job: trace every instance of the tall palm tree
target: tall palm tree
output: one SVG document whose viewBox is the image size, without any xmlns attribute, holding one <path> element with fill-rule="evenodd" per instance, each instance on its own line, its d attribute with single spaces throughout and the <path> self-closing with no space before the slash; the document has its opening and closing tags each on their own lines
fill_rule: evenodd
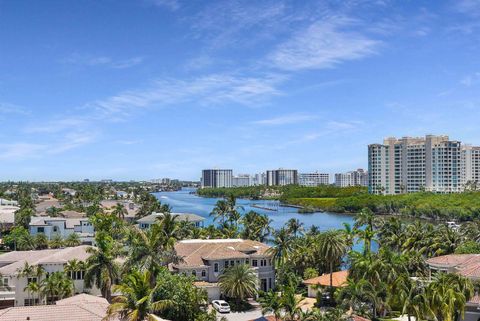
<svg viewBox="0 0 480 321">
<path fill-rule="evenodd" d="M 125 207 L 122 203 L 118 202 L 115 206 L 112 212 L 112 214 L 119 218 L 123 220 L 128 213 L 127 209 Z"/>
<path fill-rule="evenodd" d="M 257 277 L 254 271 L 246 264 L 238 264 L 227 269 L 219 278 L 219 285 L 222 292 L 228 297 L 235 299 L 237 303 L 239 303 L 248 297 L 252 297 L 256 295 L 257 291 Z"/>
<path fill-rule="evenodd" d="M 107 310 L 107 319 L 120 316 L 121 320 L 132 321 L 157 320 L 153 313 L 163 310 L 173 305 L 175 303 L 170 300 L 155 301 L 154 296 L 156 288 L 150 288 L 150 272 L 148 271 L 141 272 L 137 270 L 134 270 L 129 273 L 119 285 L 114 286 L 114 291 L 122 294 L 114 298 L 112 303 Z"/>
<path fill-rule="evenodd" d="M 53 304 L 56 300 L 71 296 L 74 292 L 74 285 L 72 280 L 63 272 L 58 271 L 56 272 L 50 273 L 48 277 L 42 280 L 41 285 L 41 290 L 43 295 L 45 295 L 47 304 Z"/>
<path fill-rule="evenodd" d="M 50 240 L 49 244 L 50 248 L 56 249 L 61 248 L 64 246 L 63 238 L 62 237 L 59 233 L 55 233 L 51 239 Z"/>
<path fill-rule="evenodd" d="M 33 305 L 36 305 L 36 300 L 40 301 L 41 286 L 39 282 L 37 281 L 30 281 L 24 289 L 28 294 L 29 297 L 30 295 L 32 300 L 33 298 Z M 37 297 L 38 294 L 38 299 Z"/>
<path fill-rule="evenodd" d="M 132 227 L 130 231 L 128 240 L 129 250 L 125 266 L 127 270 L 130 269 L 136 268 L 143 271 L 149 271 L 151 279 L 149 284 L 153 287 L 155 283 L 156 276 L 161 267 L 169 264 L 170 263 L 177 263 L 182 260 L 177 255 L 172 245 L 167 239 L 169 232 L 166 234 L 163 228 L 165 226 L 158 223 L 151 226 L 148 230 L 142 230 L 136 227 Z"/>
<path fill-rule="evenodd" d="M 270 226 L 271 222 L 267 215 L 261 214 L 254 211 L 249 211 L 241 218 L 241 222 L 243 226 L 243 229 L 240 236 L 244 239 L 256 240 L 257 241 L 264 242 L 272 230 Z"/>
<path fill-rule="evenodd" d="M 226 200 L 218 200 L 210 215 L 214 217 L 214 221 L 220 220 L 220 222 L 222 225 L 225 221 L 228 215 L 229 211 L 229 206 Z"/>
<path fill-rule="evenodd" d="M 474 291 L 473 286 L 470 280 L 457 274 L 437 273 L 433 278 L 432 282 L 426 287 L 426 295 L 429 300 L 429 310 L 437 320 L 448 321 L 453 321 L 458 319 L 457 311 L 461 311 L 461 315 L 463 320 L 466 302 L 473 296 Z"/>
<path fill-rule="evenodd" d="M 302 300 L 302 297 L 297 295 L 294 287 L 285 287 L 282 292 L 281 303 L 283 308 L 284 314 L 284 321 L 292 321 L 296 320 L 298 316 L 301 312 L 300 304 Z"/>
<path fill-rule="evenodd" d="M 163 243 L 164 249 L 169 250 L 173 249 L 175 244 L 179 238 L 180 226 L 179 228 L 178 217 L 179 216 L 173 215 L 169 212 L 165 212 L 162 216 L 158 218 L 158 228 L 163 235 Z"/>
<path fill-rule="evenodd" d="M 282 302 L 281 298 L 278 293 L 277 293 L 273 291 L 268 291 L 263 294 L 258 300 L 262 308 L 262 315 L 268 314 L 271 313 L 274 315 L 275 321 L 279 320 L 281 318 L 282 310 Z"/>
<path fill-rule="evenodd" d="M 324 260 L 328 264 L 329 268 L 330 276 L 330 286 L 331 296 L 333 299 L 333 274 L 334 266 L 340 262 L 341 262 L 343 257 L 346 253 L 347 249 L 347 244 L 344 233 L 340 231 L 330 230 L 319 235 L 318 239 L 319 243 L 318 244 L 320 252 Z"/>
<path fill-rule="evenodd" d="M 293 241 L 288 230 L 282 227 L 279 231 L 274 231 L 273 235 L 274 237 L 272 241 L 273 246 L 267 250 L 267 254 L 271 255 L 275 262 L 280 266 L 284 264 L 291 254 L 293 250 Z"/>
<path fill-rule="evenodd" d="M 107 301 L 111 302 L 111 288 L 114 281 L 119 275 L 119 267 L 116 261 L 119 251 L 112 237 L 103 232 L 97 233 L 96 239 L 97 247 L 88 248 L 87 251 L 90 255 L 86 262 L 85 282 L 85 286 L 90 289 L 94 283 L 100 290 L 103 296 Z"/>
<path fill-rule="evenodd" d="M 294 237 L 298 237 L 297 236 L 302 234 L 304 230 L 304 225 L 299 219 L 291 218 L 287 223 L 287 230 L 291 233 L 292 233 Z"/>
</svg>

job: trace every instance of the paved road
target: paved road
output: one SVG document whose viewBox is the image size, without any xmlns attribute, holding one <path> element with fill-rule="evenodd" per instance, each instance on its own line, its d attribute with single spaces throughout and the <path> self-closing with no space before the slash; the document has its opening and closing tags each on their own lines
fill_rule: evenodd
<svg viewBox="0 0 480 321">
<path fill-rule="evenodd" d="M 219 320 L 222 316 L 224 317 L 229 321 L 245 321 L 254 320 L 261 317 L 262 315 L 261 310 L 258 308 L 245 312 L 234 312 L 226 314 L 221 314 L 217 313 L 218 318 Z"/>
</svg>

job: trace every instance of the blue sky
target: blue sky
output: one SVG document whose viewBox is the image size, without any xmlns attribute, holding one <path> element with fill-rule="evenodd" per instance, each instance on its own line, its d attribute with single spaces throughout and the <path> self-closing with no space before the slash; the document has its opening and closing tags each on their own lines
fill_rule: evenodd
<svg viewBox="0 0 480 321">
<path fill-rule="evenodd" d="M 286 1 L 101 0 L 69 1 L 28 1 L 0 0 L 0 180 L 76 180 L 85 178 L 144 179 L 167 177 L 198 180 L 201 168 L 218 167 L 233 168 L 235 173 L 253 173 L 272 168 L 291 167 L 306 171 L 318 170 L 332 173 L 367 166 L 367 144 L 381 141 L 386 136 L 441 134 L 472 144 L 480 144 L 480 1 L 470 0 L 440 1 Z"/>
</svg>

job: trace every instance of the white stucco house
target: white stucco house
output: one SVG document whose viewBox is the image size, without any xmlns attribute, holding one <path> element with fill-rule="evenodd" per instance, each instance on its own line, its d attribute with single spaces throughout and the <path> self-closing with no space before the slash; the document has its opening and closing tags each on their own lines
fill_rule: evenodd
<svg viewBox="0 0 480 321">
<path fill-rule="evenodd" d="M 43 216 L 41 217 L 32 217 L 29 227 L 30 234 L 34 236 L 39 233 L 44 233 L 48 239 L 52 239 L 57 234 L 66 239 L 70 234 L 75 233 L 79 235 L 82 244 L 90 245 L 94 244 L 94 236 L 95 232 L 92 224 L 88 218 L 67 218 Z"/>
<path fill-rule="evenodd" d="M 195 214 L 187 213 L 171 213 L 171 215 L 175 217 L 176 221 L 187 221 L 193 223 L 197 227 L 203 226 L 204 217 Z M 155 213 L 155 212 L 142 218 L 137 221 L 139 228 L 144 229 L 148 229 L 152 225 L 156 223 L 164 214 L 162 213 Z"/>
<path fill-rule="evenodd" d="M 2 276 L 2 285 L 0 288 L 0 307 L 38 305 L 46 302 L 40 302 L 38 295 L 30 294 L 25 289 L 29 282 L 35 281 L 39 283 L 43 280 L 37 280 L 35 276 L 19 276 L 20 271 L 22 270 L 26 263 L 33 266 L 41 266 L 46 273 L 51 273 L 59 271 L 63 271 L 68 261 L 75 259 L 79 261 L 85 261 L 89 256 L 86 250 L 89 246 L 82 245 L 82 246 L 64 248 L 62 249 L 52 249 L 29 251 L 13 251 L 0 255 L 0 273 Z M 78 271 L 71 276 L 74 282 L 76 293 L 90 293 L 96 295 L 100 293 L 98 289 L 88 289 L 84 287 L 84 271 Z"/>
</svg>

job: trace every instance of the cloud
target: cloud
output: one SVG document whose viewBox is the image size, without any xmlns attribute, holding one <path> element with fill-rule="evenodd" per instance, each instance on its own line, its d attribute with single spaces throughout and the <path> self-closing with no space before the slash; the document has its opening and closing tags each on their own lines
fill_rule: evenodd
<svg viewBox="0 0 480 321">
<path fill-rule="evenodd" d="M 45 149 L 45 145 L 20 142 L 21 143 L 0 144 L 1 148 L 0 155 L 0 159 L 7 160 L 17 160 L 34 157 L 39 157 Z"/>
<path fill-rule="evenodd" d="M 63 118 L 56 118 L 38 125 L 34 125 L 30 124 L 30 125 L 26 127 L 24 131 L 27 133 L 57 133 L 62 131 L 75 129 L 82 128 L 88 124 L 88 120 L 84 117 L 83 118 L 79 117 L 67 117 Z"/>
<path fill-rule="evenodd" d="M 75 53 L 61 60 L 62 63 L 68 64 L 88 66 L 90 67 L 95 66 L 104 66 L 109 68 L 118 69 L 123 69 L 132 67 L 139 64 L 143 62 L 144 58 L 139 56 L 125 59 L 114 59 L 110 57 L 106 56 L 95 56 Z"/>
<path fill-rule="evenodd" d="M 151 4 L 158 7 L 164 7 L 172 11 L 175 11 L 179 9 L 180 8 L 180 4 L 178 0 L 147 0 L 147 3 Z"/>
<path fill-rule="evenodd" d="M 318 21 L 312 24 L 307 28 L 297 33 L 288 41 L 280 45 L 270 54 L 269 59 L 276 68 L 292 71 L 306 69 L 321 69 L 333 67 L 341 62 L 358 59 L 375 54 L 380 41 L 371 39 L 360 33 L 355 31 L 347 31 L 345 27 L 350 27 L 355 24 L 354 20 L 342 17 L 337 17 L 322 21 Z"/>
<path fill-rule="evenodd" d="M 132 112 L 154 106 L 159 107 L 182 103 L 193 102 L 203 105 L 216 105 L 231 102 L 244 105 L 254 105 L 263 104 L 269 97 L 281 94 L 276 86 L 284 80 L 283 76 L 273 74 L 255 77 L 231 75 L 227 74 L 214 74 L 186 80 L 168 79 L 161 79 L 154 82 L 149 88 L 126 91 L 105 99 L 88 103 L 86 107 L 95 110 L 100 117 L 112 116 L 120 119 L 131 114 Z"/>
<path fill-rule="evenodd" d="M 460 82 L 463 86 L 468 87 L 470 87 L 476 83 L 477 83 L 480 78 L 480 72 L 476 72 L 476 73 L 471 74 L 464 77 Z"/>
<path fill-rule="evenodd" d="M 455 2 L 455 7 L 458 12 L 469 15 L 475 17 L 480 16 L 480 1 L 476 0 L 458 0 L 456 1 Z"/>
<path fill-rule="evenodd" d="M 12 104 L 8 103 L 4 103 L 0 102 L 0 114 L 12 114 L 23 115 L 25 116 L 30 114 L 30 111 L 24 108 L 17 105 Z"/>
<path fill-rule="evenodd" d="M 288 115 L 285 115 L 268 119 L 259 120 L 257 121 L 253 121 L 252 124 L 270 126 L 282 125 L 298 123 L 309 121 L 318 118 L 316 115 L 302 114 L 292 114 Z"/>
</svg>

